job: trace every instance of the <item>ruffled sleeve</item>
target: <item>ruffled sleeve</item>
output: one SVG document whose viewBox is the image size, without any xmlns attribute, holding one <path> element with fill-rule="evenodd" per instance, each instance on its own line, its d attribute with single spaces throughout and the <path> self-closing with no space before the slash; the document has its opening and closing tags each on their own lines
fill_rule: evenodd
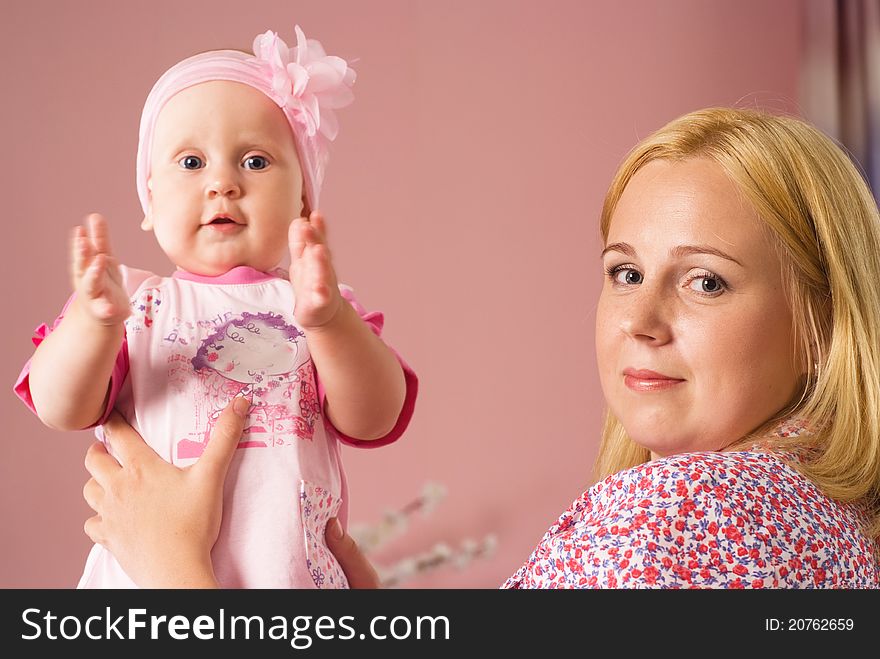
<svg viewBox="0 0 880 659">
<path fill-rule="evenodd" d="M 109 395 L 106 407 L 102 416 L 92 427 L 103 424 L 111 413 L 118 395 L 129 369 L 129 358 L 126 338 L 124 337 L 116 357 L 109 385 Z M 32 412 L 36 413 L 30 389 L 29 378 L 31 363 L 31 358 L 25 364 L 13 388 L 14 393 Z M 62 321 L 67 310 L 74 299 L 75 295 L 73 293 L 64 305 L 61 312 L 50 327 L 44 323 L 40 325 L 35 329 L 31 339 L 35 347 L 39 346 L 51 332 L 55 330 Z"/>
<path fill-rule="evenodd" d="M 108 386 L 109 395 L 106 407 L 102 416 L 92 427 L 100 425 L 106 421 L 113 409 L 119 393 L 129 372 L 129 357 L 127 339 L 124 335 L 118 351 Z M 128 267 L 124 265 L 120 265 L 123 286 L 131 297 L 147 280 L 156 277 L 152 272 Z M 32 412 L 36 413 L 31 394 L 29 380 L 31 359 L 24 366 L 13 388 L 15 394 Z M 31 340 L 35 346 L 39 346 L 46 337 L 58 327 L 75 296 L 75 294 L 68 299 L 59 315 L 49 328 L 45 323 L 36 328 Z"/>
</svg>

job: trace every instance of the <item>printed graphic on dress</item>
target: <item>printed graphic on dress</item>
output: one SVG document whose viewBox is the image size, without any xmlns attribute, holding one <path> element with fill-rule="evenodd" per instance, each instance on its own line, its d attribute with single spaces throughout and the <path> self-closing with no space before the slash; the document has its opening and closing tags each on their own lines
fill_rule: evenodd
<svg viewBox="0 0 880 659">
<path fill-rule="evenodd" d="M 175 355 L 169 358 L 172 388 L 185 368 L 196 381 L 194 405 L 197 427 L 194 437 L 182 438 L 177 443 L 177 458 L 192 458 L 201 455 L 220 414 L 232 397 L 243 394 L 253 402 L 239 448 L 286 446 L 300 440 L 311 440 L 320 414 L 314 371 L 302 332 L 279 315 L 270 312 L 253 314 L 246 312 L 238 315 L 224 314 L 225 320 L 217 325 L 212 333 L 201 341 L 194 357 L 185 362 Z"/>
<path fill-rule="evenodd" d="M 320 589 L 333 589 L 348 588 L 348 584 L 339 564 L 327 547 L 325 541 L 325 529 L 328 519 L 337 515 L 341 506 L 341 500 L 324 488 L 303 480 L 300 484 L 300 514 L 303 528 L 308 571 L 316 587 Z"/>
<path fill-rule="evenodd" d="M 152 327 L 155 315 L 159 312 L 162 302 L 159 288 L 146 288 L 130 299 L 131 314 L 125 322 L 127 332 L 132 333 L 136 333 L 141 332 Z"/>
</svg>

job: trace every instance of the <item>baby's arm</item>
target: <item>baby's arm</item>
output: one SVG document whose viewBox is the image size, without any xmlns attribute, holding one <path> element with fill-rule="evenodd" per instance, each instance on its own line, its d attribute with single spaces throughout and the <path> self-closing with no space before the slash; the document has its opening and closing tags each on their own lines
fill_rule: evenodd
<svg viewBox="0 0 880 659">
<path fill-rule="evenodd" d="M 304 330 L 315 367 L 323 384 L 326 397 L 326 412 L 334 427 L 347 436 L 365 440 L 376 439 L 387 435 L 395 425 L 402 409 L 406 392 L 403 370 L 396 356 L 370 329 L 361 319 L 355 310 L 340 294 L 326 241 L 324 220 L 316 211 L 309 219 L 297 218 L 290 228 L 291 278 L 296 300 L 295 317 Z"/>
<path fill-rule="evenodd" d="M 95 424 L 104 413 L 114 364 L 124 336 L 124 321 L 130 313 L 129 300 L 124 288 L 118 263 L 111 253 L 106 222 L 100 215 L 92 214 L 88 219 L 91 237 L 82 226 L 76 227 L 72 242 L 72 277 L 75 296 L 60 323 L 37 348 L 32 359 L 29 378 L 32 401 L 39 417 L 47 426 L 61 430 L 79 430 Z"/>
</svg>

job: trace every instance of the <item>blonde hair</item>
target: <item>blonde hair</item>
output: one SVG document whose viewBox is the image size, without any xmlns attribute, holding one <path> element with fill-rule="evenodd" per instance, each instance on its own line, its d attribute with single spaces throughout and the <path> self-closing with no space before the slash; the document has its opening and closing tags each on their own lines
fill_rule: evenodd
<svg viewBox="0 0 880 659">
<path fill-rule="evenodd" d="M 796 355 L 806 367 L 806 379 L 801 396 L 760 427 L 728 448 L 742 447 L 792 414 L 804 418 L 813 433 L 805 437 L 773 439 L 780 449 L 807 444 L 809 458 L 791 464 L 832 498 L 846 502 L 867 502 L 873 536 L 880 532 L 880 337 L 880 214 L 871 192 L 851 160 L 831 139 L 801 120 L 744 109 L 712 108 L 693 112 L 676 119 L 637 145 L 621 165 L 606 196 L 601 218 L 601 233 L 606 243 L 613 212 L 626 185 L 639 169 L 653 160 L 709 159 L 721 166 L 755 208 L 774 240 L 781 259 L 786 289 L 793 316 Z M 608 411 L 595 471 L 599 479 L 650 460 L 649 452 L 629 439 L 620 422 Z"/>
</svg>

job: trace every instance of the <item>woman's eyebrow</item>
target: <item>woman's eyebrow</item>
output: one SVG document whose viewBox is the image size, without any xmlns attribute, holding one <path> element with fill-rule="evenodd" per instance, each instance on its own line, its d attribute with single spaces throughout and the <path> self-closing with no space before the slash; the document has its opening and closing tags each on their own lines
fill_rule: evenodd
<svg viewBox="0 0 880 659">
<path fill-rule="evenodd" d="M 633 247 L 626 243 L 619 242 L 607 245 L 601 254 L 602 259 L 608 252 L 615 251 L 620 252 L 631 257 L 635 257 L 635 251 Z"/>
<path fill-rule="evenodd" d="M 671 255 L 678 257 L 695 254 L 709 254 L 732 261 L 741 267 L 744 267 L 740 261 L 728 254 L 722 251 L 708 245 L 680 245 L 669 251 Z"/>
<path fill-rule="evenodd" d="M 683 256 L 697 254 L 708 254 L 729 260 L 743 267 L 742 263 L 732 256 L 716 248 L 706 245 L 679 245 L 670 250 L 671 256 L 679 258 Z M 608 252 L 615 251 L 634 258 L 636 255 L 635 249 L 627 243 L 622 242 L 618 242 L 608 245 L 602 252 L 601 257 L 603 258 Z"/>
</svg>

